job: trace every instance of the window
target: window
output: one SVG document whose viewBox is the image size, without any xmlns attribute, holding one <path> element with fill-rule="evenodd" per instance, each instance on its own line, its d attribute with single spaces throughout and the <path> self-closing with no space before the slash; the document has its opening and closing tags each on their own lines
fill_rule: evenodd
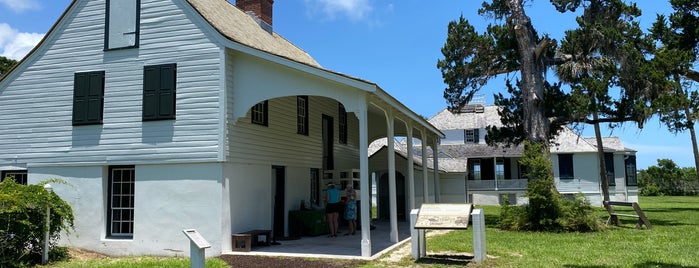
<svg viewBox="0 0 699 268">
<path fill-rule="evenodd" d="M 105 40 L 104 50 L 130 48 L 137 47 L 139 43 L 140 5 L 140 0 L 107 0 L 106 3 Z"/>
<path fill-rule="evenodd" d="M 134 200 L 135 178 L 135 168 L 132 166 L 115 166 L 109 168 L 108 197 L 108 217 L 107 236 L 113 238 L 125 238 L 129 239 L 133 237 L 134 223 Z"/>
<path fill-rule="evenodd" d="M 76 73 L 74 76 L 74 88 L 72 121 L 74 125 L 80 125 L 101 124 L 103 117 L 104 90 L 105 76 L 105 71 L 97 71 L 95 72 L 90 72 Z"/>
<path fill-rule="evenodd" d="M 166 65 L 144 66 L 143 117 L 143 121 L 156 120 L 162 120 L 175 119 L 176 110 L 175 106 L 176 100 L 176 64 L 164 64 Z"/>
<path fill-rule="evenodd" d="M 4 180 L 6 178 L 10 178 L 14 179 L 15 182 L 19 184 L 27 185 L 27 171 L 25 170 L 9 170 L 5 171 L 2 171 L 1 178 L 0 176 L 0 181 Z"/>
<path fill-rule="evenodd" d="M 347 124 L 347 113 L 344 106 L 340 103 L 338 103 L 339 111 L 338 110 L 339 123 L 338 121 L 339 127 L 339 143 L 343 144 L 347 144 L 348 135 Z"/>
<path fill-rule="evenodd" d="M 254 124 L 266 126 L 268 125 L 268 101 L 263 101 L 253 106 L 251 110 L 251 123 Z"/>
<path fill-rule="evenodd" d="M 467 143 L 478 143 L 479 141 L 479 130 L 477 129 L 466 129 L 468 130 L 464 130 L 464 142 Z"/>
<path fill-rule="evenodd" d="M 608 186 L 616 186 L 615 181 L 614 160 L 614 155 L 611 153 L 604 153 L 604 157 L 605 165 L 607 173 Z"/>
<path fill-rule="evenodd" d="M 558 154 L 559 179 L 574 179 L 573 157 L 573 154 Z"/>
<path fill-rule="evenodd" d="M 308 96 L 297 96 L 297 134 L 308 135 L 308 119 L 309 115 L 308 106 Z"/>
<path fill-rule="evenodd" d="M 310 199 L 311 197 L 310 203 L 317 206 L 321 205 L 321 196 L 320 191 L 321 193 L 320 186 L 321 185 L 320 180 L 319 169 L 315 168 L 311 168 L 310 171 L 310 194 L 311 192 Z"/>
<path fill-rule="evenodd" d="M 499 180 L 504 180 L 505 178 L 505 166 L 504 159 L 497 159 L 496 162 L 496 170 L 495 168 L 496 174 L 496 179 Z"/>
<path fill-rule="evenodd" d="M 637 179 L 636 160 L 636 156 L 631 156 L 625 157 L 626 177 L 626 185 L 629 186 L 638 186 Z"/>
<path fill-rule="evenodd" d="M 481 163 L 480 159 L 474 159 L 470 161 L 469 162 L 469 180 L 481 180 Z"/>
</svg>

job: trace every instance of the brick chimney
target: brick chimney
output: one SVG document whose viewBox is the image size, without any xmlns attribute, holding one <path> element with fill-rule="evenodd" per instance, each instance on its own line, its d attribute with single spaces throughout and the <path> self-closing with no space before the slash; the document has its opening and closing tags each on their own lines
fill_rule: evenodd
<svg viewBox="0 0 699 268">
<path fill-rule="evenodd" d="M 236 0 L 236 6 L 248 13 L 253 13 L 254 16 L 268 24 L 270 26 L 272 26 L 273 12 L 272 14 L 273 8 L 273 4 L 274 0 Z"/>
</svg>

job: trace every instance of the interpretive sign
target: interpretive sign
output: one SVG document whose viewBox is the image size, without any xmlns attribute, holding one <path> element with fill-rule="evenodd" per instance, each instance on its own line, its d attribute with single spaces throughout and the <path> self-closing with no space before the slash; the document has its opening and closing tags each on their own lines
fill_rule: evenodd
<svg viewBox="0 0 699 268">
<path fill-rule="evenodd" d="M 194 229 L 187 229 L 183 230 L 184 233 L 190 240 L 193 243 L 200 249 L 210 248 L 211 247 L 210 243 L 203 238 L 199 232 Z"/>
<path fill-rule="evenodd" d="M 418 214 L 416 222 L 414 226 L 415 229 L 467 229 L 469 224 L 470 216 L 473 209 L 472 204 L 422 204 Z"/>
</svg>

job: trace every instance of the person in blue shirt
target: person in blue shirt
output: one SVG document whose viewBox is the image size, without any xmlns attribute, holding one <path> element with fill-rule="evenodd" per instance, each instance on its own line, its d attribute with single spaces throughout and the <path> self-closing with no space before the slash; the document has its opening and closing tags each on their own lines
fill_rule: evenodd
<svg viewBox="0 0 699 268">
<path fill-rule="evenodd" d="M 326 193 L 325 199 L 326 203 L 326 217 L 330 233 L 327 237 L 336 237 L 338 228 L 338 219 L 340 211 L 343 209 L 343 205 L 340 202 L 340 192 L 333 183 L 328 183 Z"/>
</svg>

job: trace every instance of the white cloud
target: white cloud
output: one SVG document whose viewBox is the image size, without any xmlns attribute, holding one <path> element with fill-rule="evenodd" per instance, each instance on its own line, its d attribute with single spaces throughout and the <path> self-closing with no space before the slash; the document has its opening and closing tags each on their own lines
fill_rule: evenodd
<svg viewBox="0 0 699 268">
<path fill-rule="evenodd" d="M 15 12 L 20 13 L 27 10 L 33 10 L 38 9 L 41 7 L 38 1 L 34 0 L 0 0 L 0 4 L 7 6 L 7 7 Z"/>
<path fill-rule="evenodd" d="M 0 23 L 0 56 L 16 60 L 20 60 L 43 38 L 44 34 L 34 33 L 30 33 L 20 32 L 6 23 Z M 0 0 L 1 2 L 6 0 Z"/>
<path fill-rule="evenodd" d="M 327 19 L 332 20 L 336 19 L 338 17 L 344 16 L 353 21 L 360 21 L 368 18 L 374 9 L 368 0 L 304 0 L 309 8 L 309 9 L 312 14 L 321 13 L 326 16 Z"/>
</svg>

